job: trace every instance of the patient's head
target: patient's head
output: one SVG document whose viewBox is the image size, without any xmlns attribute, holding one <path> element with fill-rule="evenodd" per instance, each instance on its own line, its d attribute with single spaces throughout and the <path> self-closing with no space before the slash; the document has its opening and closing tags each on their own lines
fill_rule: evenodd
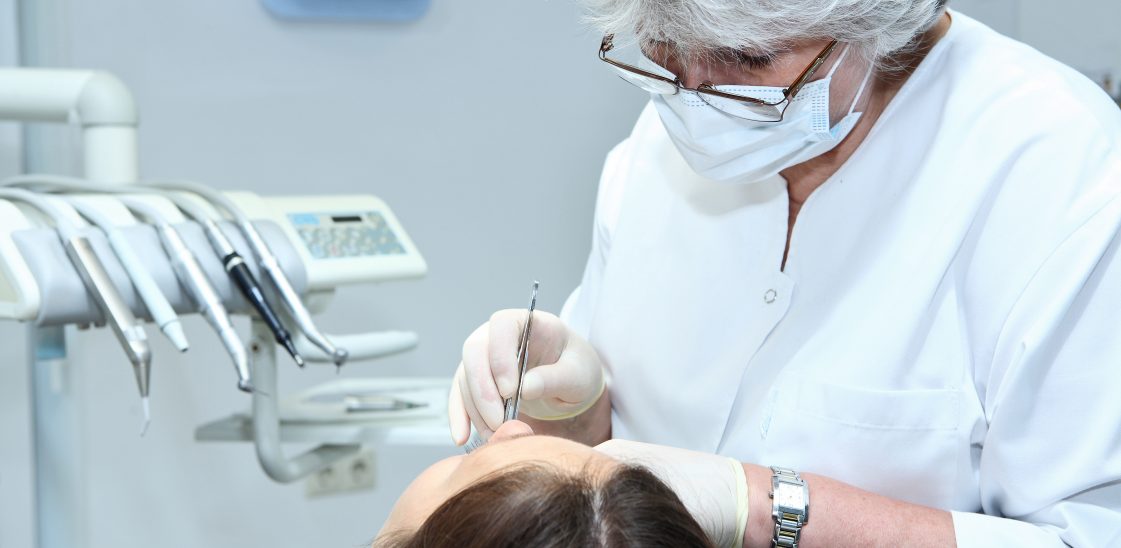
<svg viewBox="0 0 1121 548">
<path fill-rule="evenodd" d="M 587 446 L 559 438 L 533 435 L 528 425 L 512 420 L 497 430 L 488 443 L 471 454 L 442 460 L 421 474 L 401 496 L 374 546 L 389 548 L 421 547 L 586 546 L 620 547 L 625 546 L 711 546 L 707 538 L 673 491 L 646 469 L 623 464 Z"/>
</svg>

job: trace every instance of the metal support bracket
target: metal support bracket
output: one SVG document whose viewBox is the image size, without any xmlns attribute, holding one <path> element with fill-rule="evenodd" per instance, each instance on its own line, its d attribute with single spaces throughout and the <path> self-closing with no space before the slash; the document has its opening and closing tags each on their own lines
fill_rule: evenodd
<svg viewBox="0 0 1121 548">
<path fill-rule="evenodd" d="M 253 416 L 252 421 L 254 441 L 259 462 L 268 476 L 277 482 L 288 483 L 301 479 L 321 470 L 342 459 L 357 453 L 362 447 L 357 444 L 324 444 L 293 458 L 288 458 L 284 454 L 280 439 L 280 425 L 278 407 L 278 395 L 276 348 L 272 334 L 264 323 L 254 319 L 252 323 L 252 331 L 249 345 L 254 385 L 255 390 L 252 397 Z"/>
</svg>

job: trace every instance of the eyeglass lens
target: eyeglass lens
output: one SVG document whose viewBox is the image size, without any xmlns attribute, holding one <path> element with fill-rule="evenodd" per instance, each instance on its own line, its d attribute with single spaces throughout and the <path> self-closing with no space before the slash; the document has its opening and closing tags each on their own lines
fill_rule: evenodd
<svg viewBox="0 0 1121 548">
<path fill-rule="evenodd" d="M 673 83 L 652 77 L 617 66 L 611 65 L 620 77 L 629 83 L 650 93 L 662 95 L 673 95 L 681 91 L 685 93 L 696 93 L 705 103 L 727 114 L 755 121 L 772 122 L 781 120 L 786 102 L 775 105 L 770 105 L 713 94 L 703 89 L 695 90 L 683 90 Z M 774 98 L 761 96 L 755 99 L 767 101 Z"/>
<path fill-rule="evenodd" d="M 726 96 L 704 89 L 693 90 L 681 88 L 674 80 L 674 76 L 649 58 L 636 46 L 631 45 L 621 52 L 614 49 L 605 55 L 613 62 L 608 63 L 623 80 L 650 93 L 662 95 L 672 95 L 679 92 L 696 93 L 704 102 L 726 114 L 755 121 L 772 122 L 781 120 L 786 103 L 781 102 L 777 105 L 765 105 L 755 101 L 775 102 L 782 101 L 783 96 L 763 96 L 755 97 L 740 90 L 723 92 L 732 96 Z M 743 95 L 745 99 L 736 99 L 734 95 Z M 658 78 L 646 73 L 658 74 L 663 78 Z"/>
</svg>

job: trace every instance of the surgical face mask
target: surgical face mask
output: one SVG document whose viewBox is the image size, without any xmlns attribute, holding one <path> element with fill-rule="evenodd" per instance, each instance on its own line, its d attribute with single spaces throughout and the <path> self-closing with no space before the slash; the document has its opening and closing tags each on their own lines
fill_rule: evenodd
<svg viewBox="0 0 1121 548">
<path fill-rule="evenodd" d="M 872 69 L 868 70 L 846 116 L 835 127 L 830 124 L 830 88 L 833 75 L 848 53 L 847 47 L 827 76 L 804 86 L 787 107 L 782 121 L 772 123 L 752 121 L 727 114 L 705 102 L 694 92 L 684 90 L 674 95 L 653 95 L 653 102 L 670 137 L 686 161 L 699 174 L 714 181 L 744 183 L 767 180 L 787 168 L 804 162 L 832 150 L 849 134 L 861 117 L 855 108 L 867 85 Z M 756 86 L 715 86 L 716 90 L 759 98 L 771 102 L 783 99 L 783 88 Z"/>
</svg>

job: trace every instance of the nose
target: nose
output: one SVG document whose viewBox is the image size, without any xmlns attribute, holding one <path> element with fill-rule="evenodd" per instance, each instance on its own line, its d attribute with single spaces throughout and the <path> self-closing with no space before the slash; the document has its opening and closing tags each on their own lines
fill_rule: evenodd
<svg viewBox="0 0 1121 548">
<path fill-rule="evenodd" d="M 504 423 L 495 431 L 491 438 L 492 441 L 497 441 L 529 435 L 533 435 L 534 431 L 529 425 L 521 421 L 516 420 L 512 420 Z"/>
</svg>

